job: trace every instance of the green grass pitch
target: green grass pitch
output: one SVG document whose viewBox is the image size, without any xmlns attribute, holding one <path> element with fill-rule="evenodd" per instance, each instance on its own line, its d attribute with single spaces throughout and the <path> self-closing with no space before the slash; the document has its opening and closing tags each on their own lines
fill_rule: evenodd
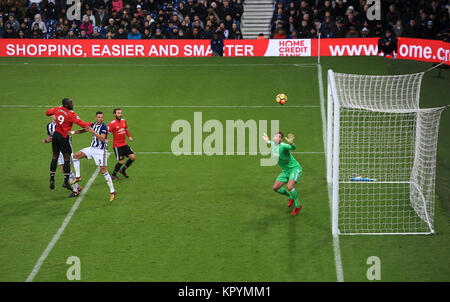
<svg viewBox="0 0 450 302">
<path fill-rule="evenodd" d="M 63 97 L 73 98 L 76 111 L 83 120 L 93 120 L 96 110 L 104 110 L 107 123 L 112 119 L 112 106 L 121 106 L 135 141 L 130 145 L 137 154 L 137 161 L 128 171 L 131 178 L 115 183 L 119 193 L 113 204 L 109 204 L 107 187 L 101 174 L 96 178 L 67 227 L 41 267 L 33 281 L 66 281 L 67 258 L 74 255 L 81 259 L 81 281 L 336 281 L 336 275 L 329 203 L 325 174 L 325 163 L 317 70 L 314 58 L 213 58 L 161 59 L 58 59 L 0 58 L 0 114 L 3 124 L 0 165 L 3 169 L 0 178 L 2 189 L 0 200 L 0 281 L 24 281 L 62 223 L 76 200 L 66 198 L 69 192 L 61 188 L 62 176 L 58 167 L 56 189 L 50 192 L 48 185 L 51 146 L 41 144 L 49 118 L 45 116 L 46 105 L 59 105 Z M 345 281 L 366 281 L 367 257 L 378 256 L 381 260 L 381 281 L 450 281 L 449 235 L 450 139 L 446 133 L 450 128 L 450 116 L 447 110 L 442 117 L 439 138 L 435 236 L 340 236 L 340 250 Z M 150 152 L 170 152 L 171 141 L 176 134 L 171 132 L 171 124 L 179 118 L 193 122 L 194 112 L 202 112 L 203 122 L 213 119 L 223 122 L 227 120 L 279 120 L 281 131 L 296 133 L 297 152 L 309 152 L 294 155 L 304 168 L 297 190 L 304 207 L 297 217 L 290 217 L 286 199 L 272 191 L 271 187 L 280 168 L 260 166 L 261 155 L 234 155 L 230 156 L 182 155 Z M 323 78 L 326 87 L 326 70 L 364 74 L 401 74 L 425 70 L 430 64 L 373 57 L 322 58 Z M 444 79 L 439 79 L 435 70 L 424 76 L 421 94 L 421 107 L 446 105 L 450 93 L 448 72 L 443 72 Z M 73 136 L 74 151 L 90 145 L 91 135 L 84 134 Z M 84 186 L 95 170 L 94 162 L 83 160 L 81 166 Z M 282 107 L 274 102 L 277 93 L 286 93 L 289 101 Z M 109 157 L 110 172 L 115 162 L 114 156 Z M 274 106 L 238 108 L 231 106 Z M 168 107 L 132 107 L 144 105 Z"/>
</svg>

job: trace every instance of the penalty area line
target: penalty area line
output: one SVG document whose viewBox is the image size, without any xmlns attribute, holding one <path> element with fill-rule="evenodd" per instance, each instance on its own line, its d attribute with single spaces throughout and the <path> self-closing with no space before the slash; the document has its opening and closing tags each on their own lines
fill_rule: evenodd
<svg viewBox="0 0 450 302">
<path fill-rule="evenodd" d="M 62 224 L 36 263 L 31 272 L 28 276 L 25 282 L 32 282 L 35 277 L 39 271 L 42 265 L 57 242 L 63 233 L 68 224 L 83 200 L 86 194 L 98 175 L 100 171 L 100 167 L 97 167 L 85 187 L 81 192 L 79 196 L 67 215 L 64 220 Z M 109 152 L 108 155 L 109 158 Z"/>
</svg>

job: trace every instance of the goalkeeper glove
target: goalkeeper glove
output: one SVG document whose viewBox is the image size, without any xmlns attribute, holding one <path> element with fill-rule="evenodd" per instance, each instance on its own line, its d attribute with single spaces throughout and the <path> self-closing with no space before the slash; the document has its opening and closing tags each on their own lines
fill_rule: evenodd
<svg viewBox="0 0 450 302">
<path fill-rule="evenodd" d="M 268 144 L 270 143 L 270 140 L 267 134 L 265 132 L 262 137 L 264 141 Z"/>
<path fill-rule="evenodd" d="M 288 137 L 285 137 L 286 142 L 291 145 L 294 143 L 295 135 L 290 133 L 286 136 Z"/>
</svg>

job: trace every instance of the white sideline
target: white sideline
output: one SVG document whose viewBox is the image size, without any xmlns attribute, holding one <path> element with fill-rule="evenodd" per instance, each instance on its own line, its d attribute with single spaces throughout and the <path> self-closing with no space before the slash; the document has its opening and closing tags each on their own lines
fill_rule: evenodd
<svg viewBox="0 0 450 302">
<path fill-rule="evenodd" d="M 324 100 L 323 87 L 322 68 L 320 64 L 317 64 L 318 74 L 319 92 L 320 98 L 321 116 L 322 122 L 324 150 L 325 151 L 327 144 L 326 145 L 327 139 L 327 126 L 325 110 L 325 104 Z M 333 245 L 335 262 L 336 270 L 337 282 L 344 282 L 343 270 L 342 265 L 340 249 L 339 239 L 338 235 L 333 235 Z M 328 193 L 330 210 L 332 210 L 331 197 L 331 189 L 328 184 Z"/>
<path fill-rule="evenodd" d="M 76 105 L 76 108 L 97 108 L 102 107 L 113 108 L 117 107 L 126 108 L 318 108 L 321 106 L 315 105 L 291 105 L 287 106 L 273 105 L 260 106 L 256 105 L 239 105 L 235 106 L 229 105 L 176 105 L 118 105 Z M 51 108 L 55 106 L 55 104 L 45 105 L 37 105 L 15 104 L 4 104 L 0 106 L 0 108 L 25 108 L 23 109 L 32 108 Z"/>
<path fill-rule="evenodd" d="M 56 233 L 38 260 L 31 272 L 28 276 L 25 282 L 32 282 L 35 277 L 39 271 L 43 263 L 57 242 L 64 231 L 69 222 L 81 203 L 90 187 L 95 180 L 98 175 L 100 170 L 98 166 L 92 175 L 85 187 L 81 192 L 79 196 Z M 108 155 L 109 158 L 109 152 Z"/>
</svg>

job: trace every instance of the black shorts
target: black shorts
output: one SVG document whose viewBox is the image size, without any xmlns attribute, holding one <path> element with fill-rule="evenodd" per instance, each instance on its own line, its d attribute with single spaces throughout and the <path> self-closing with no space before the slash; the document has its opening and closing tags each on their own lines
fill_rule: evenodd
<svg viewBox="0 0 450 302">
<path fill-rule="evenodd" d="M 114 147 L 114 151 L 116 156 L 117 161 L 125 159 L 123 158 L 125 157 L 129 157 L 130 154 L 134 154 L 134 153 L 131 148 L 127 145 L 123 145 L 125 146 L 118 147 Z"/>
<path fill-rule="evenodd" d="M 72 152 L 72 148 L 71 143 L 70 136 L 65 137 L 64 139 L 63 135 L 58 132 L 54 132 L 53 136 L 52 137 L 52 149 L 53 153 L 57 153 L 59 154 L 60 152 L 64 154 L 68 153 L 71 154 Z"/>
</svg>

